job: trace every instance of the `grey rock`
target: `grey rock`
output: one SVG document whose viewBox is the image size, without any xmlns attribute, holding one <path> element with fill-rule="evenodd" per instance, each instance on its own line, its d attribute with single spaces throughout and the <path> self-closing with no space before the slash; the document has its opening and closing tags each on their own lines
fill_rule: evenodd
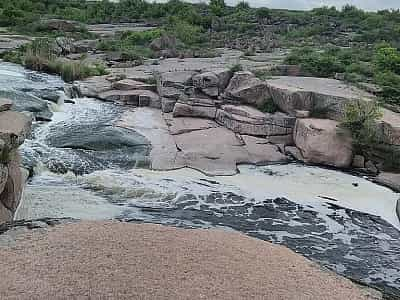
<svg viewBox="0 0 400 300">
<path fill-rule="evenodd" d="M 10 110 L 13 104 L 13 102 L 11 100 L 3 98 L 0 98 L 0 112 Z"/>
<path fill-rule="evenodd" d="M 360 169 L 364 168 L 365 164 L 365 157 L 361 155 L 355 155 L 353 159 L 352 166 L 352 167 L 356 168 L 360 168 Z"/>
<path fill-rule="evenodd" d="M 294 118 L 282 113 L 270 114 L 265 114 L 252 107 L 244 106 L 239 106 L 225 105 L 217 110 L 216 119 L 218 123 L 235 132 L 246 135 L 261 136 L 269 136 L 288 135 L 292 133 L 294 128 L 295 120 Z"/>
<path fill-rule="evenodd" d="M 270 101 L 270 96 L 268 88 L 266 83 L 256 77 L 250 72 L 244 71 L 235 73 L 229 83 L 225 91 L 225 97 L 241 104 L 253 105 L 259 107 L 263 105 L 268 101 Z"/>
<path fill-rule="evenodd" d="M 198 105 L 196 102 L 192 101 L 192 102 L 189 101 L 184 103 L 178 102 L 176 103 L 174 107 L 173 114 L 174 117 L 197 117 L 202 118 L 215 119 L 216 111 L 217 110 L 215 106 Z"/>
<path fill-rule="evenodd" d="M 375 164 L 371 161 L 370 160 L 365 163 L 365 167 L 368 172 L 372 174 L 378 174 L 379 171 Z"/>
<path fill-rule="evenodd" d="M 294 131 L 294 140 L 295 144 L 300 150 L 305 162 L 325 165 L 343 168 L 347 168 L 351 166 L 353 155 L 353 151 L 351 135 L 349 132 L 343 129 L 339 131 L 338 122 L 332 120 L 320 119 L 297 119 Z"/>
<path fill-rule="evenodd" d="M 110 101 L 117 102 L 122 104 L 138 106 L 149 106 L 151 102 L 155 105 L 159 100 L 159 96 L 155 93 L 148 90 L 111 90 L 99 94 L 98 97 L 99 98 L 106 101 Z"/>
<path fill-rule="evenodd" d="M 173 112 L 175 104 L 176 104 L 176 100 L 171 99 L 167 98 L 161 98 L 161 109 L 163 113 L 169 113 Z"/>
<path fill-rule="evenodd" d="M 266 81 L 271 97 L 279 109 L 295 117 L 297 110 L 310 111 L 313 117 L 329 118 L 334 120 L 341 121 L 343 116 L 346 104 L 356 101 L 362 100 L 367 101 L 371 101 L 374 97 L 370 94 L 337 80 L 324 78 L 300 77 L 280 76 L 282 77 L 275 77 Z"/>
<path fill-rule="evenodd" d="M 121 90 L 149 90 L 155 92 L 156 92 L 156 85 L 148 84 L 138 81 L 130 79 L 122 79 L 124 80 L 117 81 L 112 84 L 112 88 L 114 89 Z"/>
</svg>

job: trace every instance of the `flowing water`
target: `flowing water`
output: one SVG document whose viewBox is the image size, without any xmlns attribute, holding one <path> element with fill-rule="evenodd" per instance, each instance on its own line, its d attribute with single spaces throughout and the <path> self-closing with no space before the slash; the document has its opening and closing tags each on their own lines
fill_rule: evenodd
<svg viewBox="0 0 400 300">
<path fill-rule="evenodd" d="M 91 99 L 74 99 L 75 104 L 69 103 L 50 104 L 52 115 L 51 122 L 35 122 L 33 136 L 20 148 L 25 167 L 31 170 L 32 175 L 24 194 L 24 200 L 17 213 L 17 218 L 68 217 L 83 219 L 119 219 L 132 222 L 151 222 L 185 227 L 220 228 L 239 231 L 261 239 L 285 245 L 297 252 L 352 279 L 383 289 L 388 293 L 400 296 L 400 224 L 395 212 L 395 204 L 400 195 L 362 178 L 332 170 L 295 164 L 259 167 L 244 165 L 239 167 L 240 173 L 234 176 L 209 177 L 190 169 L 170 171 L 152 171 L 147 169 L 150 146 L 147 140 L 136 132 L 118 128 L 113 125 L 125 108 Z M 63 85 L 59 78 L 27 71 L 14 65 L 0 63 L 0 90 L 18 97 L 36 97 L 61 90 Z"/>
</svg>

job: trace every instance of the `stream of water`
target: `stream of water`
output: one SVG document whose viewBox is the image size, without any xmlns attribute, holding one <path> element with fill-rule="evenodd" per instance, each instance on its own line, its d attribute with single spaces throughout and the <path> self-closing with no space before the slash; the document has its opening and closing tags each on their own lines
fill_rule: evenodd
<svg viewBox="0 0 400 300">
<path fill-rule="evenodd" d="M 135 132 L 112 126 L 126 108 L 92 99 L 74 99 L 75 103 L 56 104 L 42 100 L 45 91 L 48 98 L 63 88 L 63 82 L 57 77 L 35 73 L 11 64 L 0 63 L 0 91 L 24 104 L 24 97 L 50 105 L 51 122 L 35 122 L 32 136 L 21 148 L 24 166 L 31 171 L 32 176 L 25 190 L 23 203 L 18 210 L 16 218 L 67 217 L 82 219 L 119 219 L 131 222 L 149 222 L 186 227 L 217 228 L 239 231 L 261 239 L 285 245 L 297 252 L 352 279 L 383 289 L 388 293 L 400 296 L 400 224 L 395 212 L 395 204 L 400 195 L 362 178 L 332 170 L 295 164 L 259 167 L 245 165 L 239 166 L 240 174 L 233 176 L 208 177 L 191 169 L 168 171 L 152 171 L 148 169 L 148 155 L 151 147 L 144 137 Z M 28 106 L 24 109 L 35 113 L 34 108 Z"/>
</svg>

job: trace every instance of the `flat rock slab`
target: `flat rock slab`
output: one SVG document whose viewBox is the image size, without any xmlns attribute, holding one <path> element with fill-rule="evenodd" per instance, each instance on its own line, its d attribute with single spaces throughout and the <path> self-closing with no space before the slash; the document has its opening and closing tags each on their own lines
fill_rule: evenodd
<svg viewBox="0 0 400 300">
<path fill-rule="evenodd" d="M 95 77 L 91 77 L 81 81 L 79 81 L 74 84 L 75 86 L 78 90 L 81 95 L 81 96 L 88 97 L 92 97 L 97 98 L 99 94 L 108 91 L 112 89 L 112 84 L 108 79 L 107 81 L 107 76 L 97 76 Z"/>
<path fill-rule="evenodd" d="M 349 280 L 336 276 L 331 272 L 323 269 L 287 248 L 245 236 L 237 233 L 214 230 L 191 230 L 148 224 L 132 224 L 117 222 L 79 222 L 28 232 L 20 235 L 15 247 L 2 248 L 2 262 L 0 266 L 0 272 L 7 275 L 0 282 L 0 298 L 5 299 L 53 299 L 58 297 L 65 298 L 162 299 L 310 299 L 351 300 L 382 299 L 380 294 L 357 286 Z"/>
<path fill-rule="evenodd" d="M 168 130 L 168 127 L 160 111 L 161 110 L 142 107 L 126 111 L 121 117 L 121 119 L 117 122 L 117 126 L 134 130 L 144 136 L 151 142 L 152 148 L 150 154 L 151 164 L 151 168 L 155 170 L 170 170 L 184 167 L 185 166 L 176 162 L 177 153 L 178 151 L 174 139 Z"/>
<path fill-rule="evenodd" d="M 282 162 L 287 162 L 287 157 L 280 153 L 276 146 L 268 144 L 268 140 L 240 136 L 210 120 L 197 118 L 173 118 L 171 114 L 162 114 L 159 110 L 141 107 L 125 112 L 116 124 L 117 126 L 134 130 L 149 140 L 152 146 L 150 154 L 151 168 L 155 170 L 172 170 L 186 167 L 196 169 L 210 176 L 221 175 L 233 175 L 237 173 L 237 165 L 245 163 L 252 164 L 262 164 Z"/>
<path fill-rule="evenodd" d="M 337 80 L 325 78 L 301 77 L 283 76 L 275 77 L 266 81 L 269 88 L 270 94 L 273 100 L 281 110 L 295 116 L 296 110 L 311 111 L 315 113 L 321 114 L 325 117 L 335 120 L 339 120 L 343 115 L 346 104 L 352 101 L 361 100 L 367 101 L 374 98 L 374 96 L 364 91 Z"/>
<path fill-rule="evenodd" d="M 173 135 L 181 134 L 186 133 L 193 131 L 201 130 L 219 127 L 219 125 L 213 121 L 205 119 L 197 118 L 189 118 L 185 117 L 175 118 L 169 114 L 163 114 L 169 128 L 169 132 Z"/>
</svg>

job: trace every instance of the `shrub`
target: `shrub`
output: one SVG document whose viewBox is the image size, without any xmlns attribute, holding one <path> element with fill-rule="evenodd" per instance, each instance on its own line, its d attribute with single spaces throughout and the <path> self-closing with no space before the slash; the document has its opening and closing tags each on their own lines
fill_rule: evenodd
<svg viewBox="0 0 400 300">
<path fill-rule="evenodd" d="M 241 71 L 243 71 L 243 66 L 240 64 L 238 63 L 230 67 L 230 71 L 233 73 Z"/>
<path fill-rule="evenodd" d="M 277 105 L 275 103 L 271 98 L 267 99 L 266 99 L 265 103 L 260 107 L 259 108 L 262 112 L 267 113 L 273 114 L 277 112 L 279 109 Z"/>
<path fill-rule="evenodd" d="M 377 121 L 382 116 L 379 105 L 376 102 L 359 100 L 348 104 L 345 109 L 345 114 L 341 126 L 348 129 L 351 133 L 356 151 L 362 153 L 367 153 L 375 145 L 379 143 L 379 139 Z"/>
</svg>

